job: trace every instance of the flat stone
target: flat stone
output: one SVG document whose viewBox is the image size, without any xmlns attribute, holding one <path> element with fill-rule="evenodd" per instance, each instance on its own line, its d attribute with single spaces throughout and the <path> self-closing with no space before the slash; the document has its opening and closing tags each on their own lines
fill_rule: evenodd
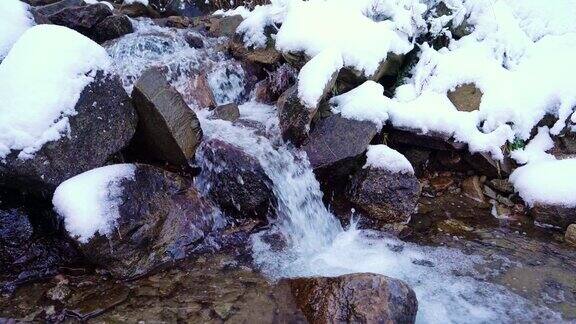
<svg viewBox="0 0 576 324">
<path fill-rule="evenodd" d="M 481 90 L 471 83 L 460 85 L 455 88 L 455 89 L 448 92 L 447 96 L 449 99 L 459 111 L 464 111 L 469 112 L 479 110 L 480 105 L 483 94 Z"/>
<path fill-rule="evenodd" d="M 212 117 L 223 120 L 230 121 L 232 122 L 237 120 L 240 116 L 238 105 L 237 105 L 233 103 L 229 103 L 231 104 L 227 104 L 219 106 L 214 109 Z"/>
</svg>

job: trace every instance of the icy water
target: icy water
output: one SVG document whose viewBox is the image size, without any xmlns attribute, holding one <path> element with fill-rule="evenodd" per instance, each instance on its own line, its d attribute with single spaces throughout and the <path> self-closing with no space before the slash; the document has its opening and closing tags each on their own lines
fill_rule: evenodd
<svg viewBox="0 0 576 324">
<path fill-rule="evenodd" d="M 560 315 L 543 306 L 534 304 L 499 285 L 487 282 L 484 275 L 475 270 L 486 261 L 480 256 L 466 255 L 456 249 L 418 246 L 377 232 L 357 229 L 352 221 L 350 228 L 343 228 L 337 219 L 322 203 L 322 193 L 306 158 L 305 154 L 282 142 L 279 135 L 274 107 L 251 102 L 249 95 L 244 89 L 244 75 L 238 64 L 212 49 L 219 44 L 218 40 L 207 41 L 207 48 L 198 50 L 189 48 L 184 41 L 183 32 L 155 27 L 140 21 L 136 33 L 126 36 L 108 47 L 126 88 L 130 90 L 134 81 L 145 68 L 154 65 L 168 67 L 170 80 L 198 113 L 206 138 L 220 138 L 237 146 L 258 159 L 273 183 L 273 190 L 278 200 L 277 217 L 267 231 L 252 235 L 252 251 L 255 262 L 272 280 L 288 277 L 319 275 L 328 276 L 359 272 L 373 272 L 405 280 L 416 292 L 419 302 L 418 323 L 505 323 L 529 321 L 562 323 Z M 201 69 L 207 73 L 218 103 L 245 102 L 240 107 L 241 119 L 256 122 L 257 127 L 248 127 L 243 123 L 234 124 L 224 121 L 210 119 L 210 112 L 197 107 L 189 92 L 190 75 Z M 281 249 L 268 243 L 270 237 L 280 237 L 285 243 Z"/>
</svg>

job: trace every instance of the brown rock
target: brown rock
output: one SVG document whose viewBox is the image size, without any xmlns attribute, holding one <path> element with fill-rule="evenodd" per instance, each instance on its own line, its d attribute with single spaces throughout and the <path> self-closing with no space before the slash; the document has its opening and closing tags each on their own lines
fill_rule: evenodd
<svg viewBox="0 0 576 324">
<path fill-rule="evenodd" d="M 431 179 L 430 180 L 430 185 L 433 187 L 435 191 L 443 191 L 447 189 L 454 183 L 454 179 L 452 177 L 446 176 L 439 176 Z"/>
<path fill-rule="evenodd" d="M 201 72 L 190 78 L 187 88 L 187 92 L 185 95 L 195 102 L 200 107 L 212 109 L 217 106 L 216 100 L 208 82 L 207 76 L 205 72 Z"/>
<path fill-rule="evenodd" d="M 576 224 L 573 224 L 569 225 L 565 233 L 565 241 L 569 244 L 575 247 L 576 247 Z"/>
<path fill-rule="evenodd" d="M 190 18 L 181 16 L 171 16 L 166 18 L 165 22 L 165 26 L 167 27 L 180 28 L 187 28 L 191 26 L 192 25 L 192 21 Z"/>
<path fill-rule="evenodd" d="M 510 194 L 514 193 L 514 189 L 512 184 L 506 179 L 493 179 L 488 182 L 488 185 L 493 189 L 505 194 Z"/>
<path fill-rule="evenodd" d="M 240 116 L 238 105 L 234 104 L 235 103 L 231 103 L 229 104 L 221 105 L 215 108 L 213 112 L 213 117 L 219 119 L 233 122 L 233 121 L 237 120 Z"/>
<path fill-rule="evenodd" d="M 317 107 L 308 108 L 303 105 L 298 97 L 298 92 L 296 84 L 283 93 L 278 100 L 277 105 L 279 121 L 283 139 L 291 142 L 298 146 L 302 145 L 308 136 L 308 133 L 310 129 L 310 124 L 317 110 Z"/>
<path fill-rule="evenodd" d="M 210 19 L 211 24 L 209 27 L 209 34 L 214 37 L 219 37 L 226 36 L 230 37 L 235 35 L 237 28 L 243 20 L 242 16 L 238 15 L 233 15 L 235 16 L 230 16 L 214 17 Z"/>
<path fill-rule="evenodd" d="M 476 201 L 481 202 L 485 202 L 484 196 L 482 188 L 482 185 L 478 176 L 473 176 L 465 179 L 462 183 L 462 193 L 466 196 Z"/>
<path fill-rule="evenodd" d="M 481 152 L 483 153 L 478 153 L 470 154 L 468 153 L 464 154 L 465 160 L 475 169 L 482 175 L 487 176 L 491 178 L 501 178 L 509 176 L 513 169 L 513 163 L 511 159 L 507 156 L 505 156 L 503 161 L 499 161 L 495 160 L 491 157 L 489 153 Z"/>
<path fill-rule="evenodd" d="M 189 160 L 193 158 L 202 137 L 202 131 L 195 113 L 189 108 L 178 91 L 168 83 L 164 74 L 159 68 L 151 68 L 144 72 L 135 85 L 132 94 L 133 102 L 138 112 L 139 120 L 134 142 L 136 149 L 152 160 L 167 162 L 171 164 L 187 166 Z"/>
<path fill-rule="evenodd" d="M 576 208 L 572 207 L 572 208 L 562 206 L 535 204 L 529 211 L 530 214 L 537 222 L 550 225 L 559 227 L 565 229 L 571 224 L 576 223 Z"/>
<path fill-rule="evenodd" d="M 464 111 L 468 112 L 476 110 L 479 110 L 480 105 L 483 94 L 481 90 L 471 83 L 461 85 L 457 86 L 454 90 L 449 91 L 447 95 L 449 99 L 459 111 Z"/>
<path fill-rule="evenodd" d="M 353 178 L 349 192 L 349 199 L 355 206 L 366 213 L 368 217 L 374 220 L 378 223 L 384 223 L 407 222 L 411 216 L 415 211 L 420 191 L 420 185 L 414 174 L 400 173 L 394 173 L 384 170 L 372 168 L 361 169 Z"/>
<path fill-rule="evenodd" d="M 293 279 L 289 281 L 297 304 L 301 309 L 310 323 L 414 323 L 417 311 L 418 305 L 415 293 L 407 284 L 402 281 L 381 275 L 366 273 L 358 273 L 331 278 L 319 277 Z"/>
<path fill-rule="evenodd" d="M 237 59 L 254 63 L 258 63 L 268 65 L 272 65 L 278 63 L 282 57 L 280 53 L 275 48 L 273 40 L 269 42 L 266 47 L 262 48 L 248 48 L 243 44 L 242 40 L 236 37 L 230 41 L 229 45 L 229 49 L 232 56 Z"/>
</svg>

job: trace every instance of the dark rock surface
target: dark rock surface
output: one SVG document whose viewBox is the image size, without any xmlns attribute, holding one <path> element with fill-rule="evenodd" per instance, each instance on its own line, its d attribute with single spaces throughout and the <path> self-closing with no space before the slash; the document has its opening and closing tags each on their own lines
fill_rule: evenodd
<svg viewBox="0 0 576 324">
<path fill-rule="evenodd" d="M 64 26 L 73 29 L 82 34 L 94 40 L 94 33 L 97 25 L 107 17 L 113 14 L 111 9 L 107 5 L 98 3 L 84 6 L 72 6 L 66 7 L 52 14 L 45 16 L 54 24 Z"/>
<path fill-rule="evenodd" d="M 135 85 L 132 94 L 133 103 L 138 113 L 138 125 L 133 143 L 137 155 L 148 161 L 155 161 L 166 162 L 178 166 L 187 166 L 193 157 L 202 138 L 202 131 L 196 115 L 188 106 L 178 91 L 169 84 L 164 73 L 158 68 L 151 68 L 144 72 Z"/>
<path fill-rule="evenodd" d="M 96 235 L 85 244 L 80 244 L 80 249 L 93 263 L 110 271 L 117 278 L 133 278 L 190 255 L 208 241 L 207 237 L 218 227 L 219 213 L 208 201 L 204 200 L 193 186 L 190 180 L 177 175 L 151 166 L 137 165 L 134 179 L 123 180 L 121 184 L 123 204 L 119 206 L 119 217 L 115 230 L 109 237 Z"/>
<path fill-rule="evenodd" d="M 58 272 L 58 267 L 71 262 L 78 257 L 74 244 L 55 233 L 49 233 L 33 226 L 27 213 L 18 209 L 0 210 L 0 293 L 11 293 L 17 286 L 33 280 L 37 280 L 53 275 Z"/>
<path fill-rule="evenodd" d="M 102 43 L 106 41 L 118 38 L 122 36 L 133 32 L 134 30 L 132 24 L 127 16 L 121 15 L 113 15 L 105 18 L 96 25 L 92 34 L 95 41 Z"/>
<path fill-rule="evenodd" d="M 77 7 L 82 6 L 85 4 L 83 0 L 63 0 L 57 1 L 52 3 L 41 6 L 36 7 L 31 10 L 45 16 L 49 16 L 59 11 L 68 7 Z"/>
<path fill-rule="evenodd" d="M 272 188 L 272 182 L 266 174 L 257 159 L 247 154 L 239 148 L 220 140 L 212 139 L 203 143 L 199 152 L 203 170 L 202 177 L 209 186 L 208 190 L 209 194 L 219 205 L 225 211 L 239 218 L 253 217 L 264 220 L 275 204 L 275 198 Z"/>
<path fill-rule="evenodd" d="M 310 323 L 414 323 L 418 307 L 418 303 L 414 292 L 407 284 L 402 281 L 381 275 L 366 273 L 359 273 L 330 278 L 322 277 L 300 278 L 289 280 L 296 302 L 303 312 Z"/>
<path fill-rule="evenodd" d="M 535 204 L 530 210 L 530 214 L 534 219 L 536 221 L 540 223 L 559 227 L 565 229 L 571 224 L 576 223 L 576 208 L 572 207 L 573 208 L 568 207 L 553 205 Z"/>
<path fill-rule="evenodd" d="M 237 105 L 233 103 L 229 103 L 231 104 L 227 104 L 219 106 L 214 109 L 213 117 L 215 118 L 233 122 L 237 120 L 240 116 L 238 105 Z"/>
<path fill-rule="evenodd" d="M 96 79 L 83 90 L 75 108 L 77 114 L 69 118 L 71 131 L 69 136 L 63 137 L 57 141 L 48 142 L 30 159 L 24 160 L 17 158 L 18 152 L 12 152 L 0 165 L 0 185 L 17 189 L 26 192 L 50 196 L 57 186 L 64 181 L 78 174 L 103 165 L 116 153 L 125 147 L 129 142 L 135 131 L 137 120 L 136 113 L 118 77 L 98 73 Z"/>
<path fill-rule="evenodd" d="M 291 142 L 297 146 L 302 145 L 307 138 L 310 130 L 310 124 L 317 110 L 316 107 L 309 108 L 304 106 L 298 97 L 298 93 L 297 86 L 295 85 L 285 91 L 280 97 L 277 102 L 278 116 L 283 139 Z"/>
<path fill-rule="evenodd" d="M 402 222 L 407 222 L 415 210 L 420 192 L 420 186 L 418 181 L 414 175 L 405 173 L 392 173 L 386 170 L 371 168 L 363 168 L 353 178 L 351 182 L 351 187 L 349 191 L 349 199 L 356 207 L 365 212 L 368 217 L 376 221 L 385 223 Z"/>
</svg>

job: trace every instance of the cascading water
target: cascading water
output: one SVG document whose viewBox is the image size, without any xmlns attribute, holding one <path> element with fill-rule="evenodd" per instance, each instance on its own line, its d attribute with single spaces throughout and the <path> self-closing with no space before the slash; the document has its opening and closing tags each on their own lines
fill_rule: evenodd
<svg viewBox="0 0 576 324">
<path fill-rule="evenodd" d="M 209 118 L 210 111 L 196 109 L 206 137 L 221 139 L 241 148 L 258 160 L 273 183 L 273 190 L 278 200 L 277 216 L 269 230 L 252 236 L 253 259 L 271 279 L 317 275 L 328 276 L 358 272 L 379 273 L 404 280 L 412 286 L 419 300 L 418 322 L 427 323 L 449 322 L 468 323 L 532 321 L 559 322 L 561 317 L 546 308 L 534 304 L 508 291 L 504 287 L 487 282 L 474 268 L 483 263 L 482 258 L 464 254 L 456 250 L 446 248 L 417 246 L 372 231 L 356 229 L 353 224 L 345 230 L 323 204 L 321 191 L 308 162 L 305 154 L 283 143 L 278 133 L 278 123 L 274 107 L 248 102 L 240 106 L 241 119 L 257 122 L 261 129 Z M 182 93 L 192 107 L 196 104 L 186 96 L 188 72 L 201 66 L 210 68 L 210 85 L 216 93 L 220 103 L 242 100 L 244 83 L 242 72 L 227 73 L 226 70 L 237 71 L 237 63 L 210 49 L 194 50 L 185 45 L 183 34 L 163 28 L 153 27 L 147 22 L 139 22 L 136 33 L 124 37 L 107 48 L 128 91 L 146 66 L 161 65 L 169 68 L 171 82 Z M 267 242 L 271 234 L 282 237 L 286 244 L 279 250 Z M 163 45 L 145 38 L 154 38 L 154 33 L 168 34 L 173 40 Z M 219 42 L 206 40 L 210 45 Z"/>
</svg>

